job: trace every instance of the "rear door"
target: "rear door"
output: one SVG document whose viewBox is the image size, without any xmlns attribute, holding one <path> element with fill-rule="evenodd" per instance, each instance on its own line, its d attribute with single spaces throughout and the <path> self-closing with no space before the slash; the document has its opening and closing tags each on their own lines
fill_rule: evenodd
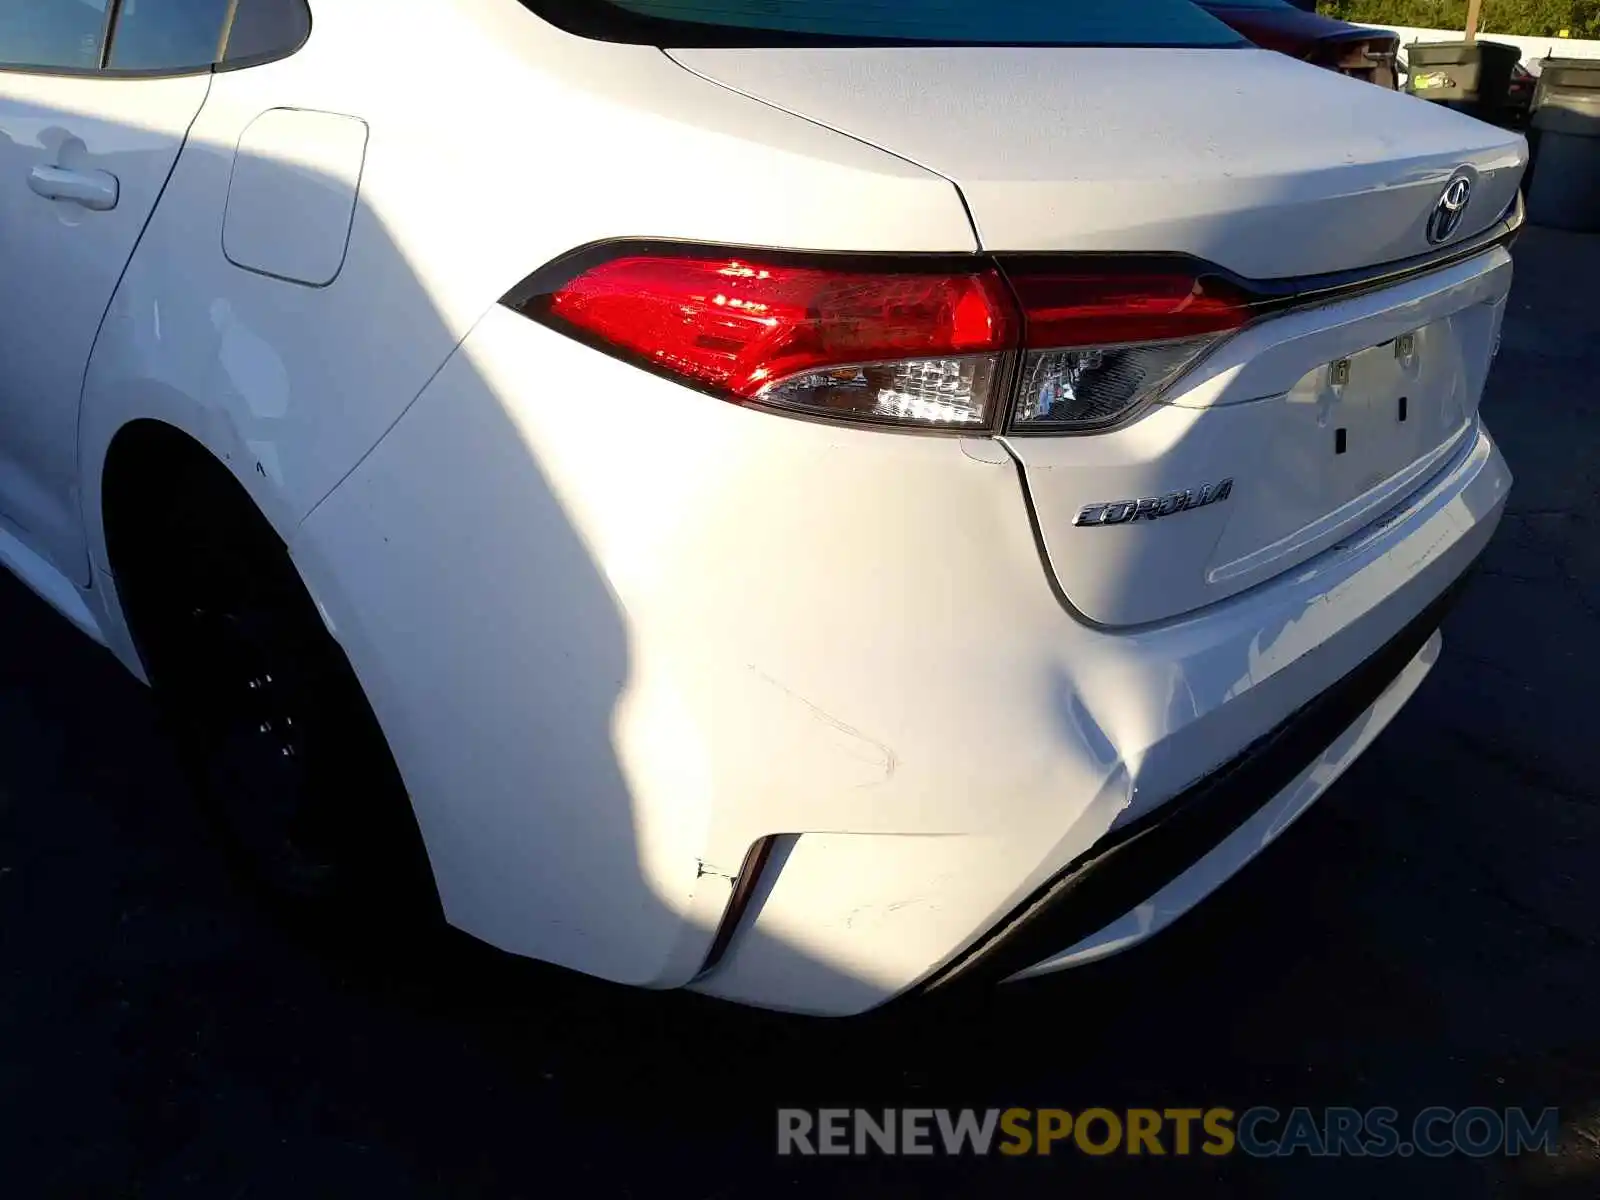
<svg viewBox="0 0 1600 1200">
<path fill-rule="evenodd" d="M 108 0 L 8 0 L 0 9 L 0 291 L 5 308 L 0 327 L 0 522 L 63 575 L 84 584 L 88 570 L 77 500 L 76 427 L 84 369 L 108 303 L 205 96 L 229 0 L 123 0 L 120 28 L 113 28 Z"/>
</svg>

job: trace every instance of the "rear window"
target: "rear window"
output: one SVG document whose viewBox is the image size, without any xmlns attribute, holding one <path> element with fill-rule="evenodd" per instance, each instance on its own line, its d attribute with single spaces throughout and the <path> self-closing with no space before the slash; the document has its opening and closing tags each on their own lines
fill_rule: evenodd
<svg viewBox="0 0 1600 1200">
<path fill-rule="evenodd" d="M 1238 34 L 1187 0 L 521 0 L 527 7 L 568 32 L 605 40 L 672 46 L 934 45 L 1085 46 L 1235 46 L 1244 44 Z"/>
</svg>

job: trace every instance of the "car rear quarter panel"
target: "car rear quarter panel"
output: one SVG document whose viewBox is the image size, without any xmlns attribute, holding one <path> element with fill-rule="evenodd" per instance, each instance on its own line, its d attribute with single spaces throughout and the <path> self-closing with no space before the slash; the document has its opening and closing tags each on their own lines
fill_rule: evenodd
<svg viewBox="0 0 1600 1200">
<path fill-rule="evenodd" d="M 279 62 L 217 75 L 166 191 L 114 299 L 88 370 L 78 444 L 84 508 L 95 566 L 106 573 L 100 485 L 106 452 L 117 431 L 132 419 L 153 418 L 185 430 L 225 462 L 285 538 L 397 419 L 480 316 L 522 277 L 565 250 L 596 240 L 629 235 L 833 249 L 971 251 L 974 233 L 950 182 L 878 150 L 693 77 L 652 48 L 589 42 L 561 33 L 509 0 L 416 0 L 401 19 L 381 0 L 317 3 L 313 34 L 299 53 Z M 301 272 L 310 284 L 239 266 L 224 251 L 230 187 L 278 170 L 357 192 L 345 257 L 331 283 Z M 299 110 L 365 121 L 368 132 L 358 172 L 319 166 L 320 148 L 277 140 L 263 162 L 246 131 L 270 110 Z M 275 235 L 252 214 L 254 258 L 291 262 L 307 257 L 296 211 L 282 211 Z M 422 476 L 418 488 L 449 487 L 449 480 Z"/>
</svg>

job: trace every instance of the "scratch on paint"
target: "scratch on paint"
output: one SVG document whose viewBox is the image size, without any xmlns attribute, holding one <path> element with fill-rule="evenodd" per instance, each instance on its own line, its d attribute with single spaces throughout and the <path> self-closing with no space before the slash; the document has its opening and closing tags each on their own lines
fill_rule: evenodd
<svg viewBox="0 0 1600 1200">
<path fill-rule="evenodd" d="M 865 914 L 873 914 L 881 918 L 912 905 L 922 904 L 926 901 L 921 897 L 913 897 L 908 899 L 898 900 L 882 905 L 862 905 L 852 909 L 846 916 L 843 923 L 847 929 L 853 927 L 857 919 Z"/>
<path fill-rule="evenodd" d="M 875 786 L 892 778 L 899 766 L 898 757 L 892 748 L 839 719 L 749 663 L 749 669 L 760 678 L 806 707 L 821 722 L 876 749 L 882 758 L 883 779 L 857 786 Z"/>
</svg>

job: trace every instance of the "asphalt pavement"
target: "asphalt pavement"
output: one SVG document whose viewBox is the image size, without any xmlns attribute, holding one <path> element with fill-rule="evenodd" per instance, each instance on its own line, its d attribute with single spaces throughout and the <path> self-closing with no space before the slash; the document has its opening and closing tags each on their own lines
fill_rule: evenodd
<svg viewBox="0 0 1600 1200">
<path fill-rule="evenodd" d="M 1444 656 L 1415 698 L 1363 758 L 1289 834 L 1201 909 L 1137 952 L 952 1009 L 897 1008 L 858 1022 L 817 1022 L 756 1013 L 685 995 L 635 993 L 501 956 L 461 939 L 416 955 L 359 956 L 282 927 L 226 870 L 184 793 L 141 686 L 8 577 L 0 589 L 0 1197 L 408 1197 L 1100 1194 L 1286 1196 L 1600 1196 L 1600 433 L 1600 239 L 1531 229 L 1516 246 L 1517 284 L 1483 412 L 1518 477 L 1508 511 L 1479 576 L 1444 626 Z M 1017 1161 L 799 1160 L 774 1156 L 776 1106 L 1094 1106 L 1558 1106 L 1562 1127 L 1556 1156 L 1280 1160 L 1058 1155 Z"/>
</svg>

